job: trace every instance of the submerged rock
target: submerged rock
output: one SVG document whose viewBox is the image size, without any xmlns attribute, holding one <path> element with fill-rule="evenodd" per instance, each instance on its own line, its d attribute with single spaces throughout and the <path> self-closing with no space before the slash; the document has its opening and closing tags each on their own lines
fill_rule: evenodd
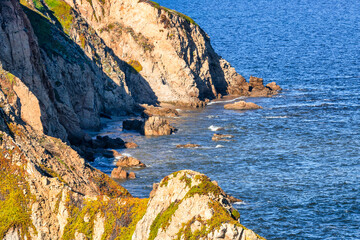
<svg viewBox="0 0 360 240">
<path fill-rule="evenodd" d="M 212 137 L 212 141 L 230 141 L 233 137 L 234 139 L 234 136 L 229 134 L 214 134 Z"/>
<path fill-rule="evenodd" d="M 251 102 L 240 101 L 232 104 L 228 104 L 224 105 L 225 110 L 226 109 L 233 110 L 247 110 L 262 109 L 262 107 L 256 104 Z"/>
<path fill-rule="evenodd" d="M 196 148 L 201 146 L 197 144 L 192 144 L 188 143 L 190 144 L 182 144 L 184 145 L 180 144 L 175 147 L 177 148 Z"/>
</svg>

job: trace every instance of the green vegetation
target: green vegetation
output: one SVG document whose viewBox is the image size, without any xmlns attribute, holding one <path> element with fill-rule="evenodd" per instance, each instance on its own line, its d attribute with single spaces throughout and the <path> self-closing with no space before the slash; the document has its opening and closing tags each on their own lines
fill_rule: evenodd
<svg viewBox="0 0 360 240">
<path fill-rule="evenodd" d="M 180 181 L 185 182 L 187 187 L 191 188 L 192 179 L 189 177 L 188 178 L 186 172 L 180 179 Z"/>
<path fill-rule="evenodd" d="M 13 89 L 13 88 L 16 83 L 16 78 L 12 73 L 5 71 L 0 65 L 0 86 L 3 91 L 6 95 L 10 103 L 11 102 L 14 100 L 15 93 Z"/>
<path fill-rule="evenodd" d="M 236 220 L 238 220 L 240 218 L 240 214 L 236 209 L 232 209 L 231 213 L 232 215 L 235 219 Z"/>
<path fill-rule="evenodd" d="M 170 206 L 163 212 L 158 214 L 154 221 L 153 222 L 150 228 L 150 234 L 148 240 L 154 240 L 157 235 L 160 228 L 165 229 L 169 226 L 171 219 L 178 207 L 181 202 L 182 201 L 178 202 L 172 202 Z"/>
<path fill-rule="evenodd" d="M 69 34 L 70 29 L 73 22 L 72 7 L 62 0 L 44 0 L 44 1 L 49 9 L 54 15 L 61 25 L 62 26 L 65 33 Z"/>
<path fill-rule="evenodd" d="M 210 193 L 211 193 L 215 196 L 217 196 L 221 194 L 221 192 L 220 188 L 211 182 L 209 178 L 208 178 L 204 175 L 197 175 L 196 177 L 195 175 L 195 180 L 197 180 L 201 181 L 200 184 L 193 186 L 188 192 L 185 197 L 186 198 L 188 198 L 194 196 L 195 194 L 202 195 L 206 195 Z"/>
<path fill-rule="evenodd" d="M 36 230 L 31 221 L 31 203 L 35 200 L 34 196 L 30 194 L 30 189 L 25 177 L 25 169 L 12 163 L 13 154 L 20 151 L 15 145 L 12 150 L 8 150 L 0 148 L 0 224 L 0 238 L 3 238 L 9 229 L 14 228 L 20 230 L 20 236 L 24 239 L 25 237 L 30 238 L 29 229 L 32 228 L 36 233 Z"/>
<path fill-rule="evenodd" d="M 131 60 L 127 63 L 136 71 L 131 71 L 134 73 L 140 73 L 138 72 L 142 71 L 143 68 L 141 64 L 139 64 L 141 63 L 135 60 Z"/>
<path fill-rule="evenodd" d="M 95 200 L 88 200 L 82 201 L 75 198 L 71 193 L 67 196 L 66 207 L 68 209 L 70 217 L 64 231 L 63 239 L 66 240 L 75 238 L 75 232 L 84 233 L 87 239 L 93 239 L 94 228 L 94 224 L 96 217 L 100 217 L 104 218 L 104 232 L 101 239 L 107 239 L 112 235 L 116 235 L 118 240 L 130 240 L 132 236 L 138 221 L 142 218 L 146 211 L 148 199 L 129 198 L 123 199 L 117 199 L 107 200 L 101 197 Z"/>
<path fill-rule="evenodd" d="M 131 197 L 131 194 L 123 187 L 118 184 L 112 179 L 107 175 L 99 171 L 97 171 L 98 175 L 91 180 L 96 184 L 101 195 L 105 195 L 111 198 L 124 197 Z"/>
<path fill-rule="evenodd" d="M 156 2 L 148 0 L 140 0 L 140 2 L 144 2 L 149 4 L 154 7 L 158 9 L 163 10 L 169 13 L 170 14 L 174 14 L 182 18 L 188 22 L 189 24 L 193 24 L 197 26 L 199 25 L 193 20 L 193 19 L 186 15 L 176 11 L 162 6 Z"/>
</svg>

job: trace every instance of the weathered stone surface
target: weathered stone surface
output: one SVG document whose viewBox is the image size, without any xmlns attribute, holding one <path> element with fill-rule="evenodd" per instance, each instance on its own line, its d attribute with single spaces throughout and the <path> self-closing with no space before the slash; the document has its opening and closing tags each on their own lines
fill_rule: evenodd
<svg viewBox="0 0 360 240">
<path fill-rule="evenodd" d="M 225 110 L 226 109 L 233 110 L 247 110 L 262 109 L 262 107 L 256 104 L 251 102 L 240 101 L 232 104 L 228 104 L 224 105 Z"/>
<path fill-rule="evenodd" d="M 277 86 L 276 82 L 272 82 L 270 83 L 269 83 L 265 86 L 268 88 L 269 88 L 274 91 L 281 91 L 282 89 L 278 84 Z"/>
<path fill-rule="evenodd" d="M 168 120 L 164 119 L 160 117 L 149 117 L 145 122 L 142 132 L 144 135 L 149 136 L 153 136 L 170 135 L 176 131 L 176 129 L 169 124 Z"/>
<path fill-rule="evenodd" d="M 172 239 L 183 238 L 191 234 L 195 239 L 215 239 L 219 238 L 228 240 L 247 239 L 252 240 L 263 239 L 241 225 L 238 221 L 240 216 L 236 210 L 231 206 L 230 202 L 219 187 L 213 184 L 209 178 L 199 173 L 189 170 L 185 170 L 170 175 L 164 178 L 159 184 L 155 184 L 149 201 L 147 210 L 143 218 L 138 222 L 132 240 L 143 239 Z M 205 228 L 205 231 L 196 231 L 204 228 L 211 221 L 213 229 Z"/>
<path fill-rule="evenodd" d="M 111 173 L 111 177 L 117 179 L 127 179 L 128 177 L 128 173 L 121 167 L 116 167 L 118 168 L 114 168 Z"/>
<path fill-rule="evenodd" d="M 157 116 L 168 117 L 175 117 L 179 116 L 178 110 L 166 107 L 157 107 L 145 104 L 142 104 L 144 105 L 140 105 L 144 108 L 144 112 L 143 113 L 145 117 Z"/>
<path fill-rule="evenodd" d="M 132 142 L 126 142 L 125 144 L 125 148 L 138 148 L 138 145 L 136 143 Z"/>
<path fill-rule="evenodd" d="M 234 138 L 234 136 L 229 134 L 214 134 L 212 137 L 212 141 L 231 141 L 232 138 Z"/>
<path fill-rule="evenodd" d="M 196 148 L 201 146 L 197 144 L 192 144 L 188 143 L 190 144 L 182 144 L 175 146 L 178 148 Z"/>
<path fill-rule="evenodd" d="M 146 167 L 146 165 L 144 164 L 139 160 L 135 158 L 130 156 L 118 155 L 116 157 L 117 160 L 116 165 L 118 167 Z"/>
</svg>

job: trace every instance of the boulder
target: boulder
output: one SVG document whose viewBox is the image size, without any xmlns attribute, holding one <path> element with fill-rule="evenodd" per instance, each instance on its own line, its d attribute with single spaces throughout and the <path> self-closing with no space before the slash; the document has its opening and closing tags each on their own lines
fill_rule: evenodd
<svg viewBox="0 0 360 240">
<path fill-rule="evenodd" d="M 134 119 L 136 120 L 127 120 L 123 121 L 123 129 L 128 130 L 134 130 L 140 132 L 142 129 L 144 122 L 142 120 L 138 120 Z"/>
<path fill-rule="evenodd" d="M 127 179 L 128 175 L 128 173 L 120 167 L 116 167 L 118 168 L 114 168 L 111 173 L 111 177 L 117 179 Z"/>
<path fill-rule="evenodd" d="M 135 179 L 136 178 L 136 174 L 133 172 L 131 172 L 128 174 L 128 178 L 131 179 Z"/>
<path fill-rule="evenodd" d="M 212 138 L 212 141 L 230 141 L 230 139 L 234 138 L 234 136 L 229 134 L 214 134 Z"/>
<path fill-rule="evenodd" d="M 251 102 L 240 101 L 232 104 L 228 104 L 224 105 L 225 110 L 226 109 L 233 110 L 247 110 L 262 109 L 262 107 L 256 104 Z"/>
<path fill-rule="evenodd" d="M 119 167 L 116 168 L 115 167 L 111 173 L 111 178 L 118 179 L 134 179 L 136 178 L 136 174 L 133 172 L 129 172 L 131 173 L 126 172 L 123 168 Z"/>
<path fill-rule="evenodd" d="M 138 145 L 136 143 L 132 142 L 126 142 L 125 144 L 125 148 L 138 148 Z"/>
<path fill-rule="evenodd" d="M 268 88 L 269 88 L 274 91 L 281 91 L 282 89 L 278 84 L 277 86 L 276 82 L 272 82 L 270 83 L 269 83 L 265 86 Z"/>
<path fill-rule="evenodd" d="M 142 132 L 143 135 L 150 136 L 170 135 L 177 130 L 169 124 L 168 120 L 165 119 L 160 117 L 154 116 L 148 118 L 145 123 Z"/>
<path fill-rule="evenodd" d="M 130 156 L 119 155 L 117 156 L 118 160 L 116 163 L 116 166 L 119 167 L 146 167 L 146 165 L 144 164 L 139 160 L 135 158 Z"/>
<path fill-rule="evenodd" d="M 190 144 L 182 144 L 184 145 L 180 144 L 175 147 L 180 148 L 196 148 L 201 146 L 197 144 L 192 144 L 188 143 Z"/>
</svg>

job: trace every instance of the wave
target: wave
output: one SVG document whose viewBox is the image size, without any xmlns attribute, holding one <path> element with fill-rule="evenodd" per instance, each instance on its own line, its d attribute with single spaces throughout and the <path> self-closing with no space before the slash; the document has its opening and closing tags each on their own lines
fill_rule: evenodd
<svg viewBox="0 0 360 240">
<path fill-rule="evenodd" d="M 267 116 L 263 118 L 270 119 L 279 119 L 288 118 L 288 116 Z"/>
<path fill-rule="evenodd" d="M 212 131 L 216 131 L 224 129 L 223 127 L 219 127 L 212 125 L 207 128 L 210 129 Z"/>
<path fill-rule="evenodd" d="M 220 104 L 223 103 L 233 102 L 237 100 L 244 99 L 246 98 L 244 97 L 240 97 L 233 99 L 229 100 L 225 100 L 221 101 L 222 100 L 212 101 L 206 105 Z"/>
<path fill-rule="evenodd" d="M 223 148 L 225 146 L 219 144 L 218 146 L 217 144 L 215 148 Z"/>
</svg>

